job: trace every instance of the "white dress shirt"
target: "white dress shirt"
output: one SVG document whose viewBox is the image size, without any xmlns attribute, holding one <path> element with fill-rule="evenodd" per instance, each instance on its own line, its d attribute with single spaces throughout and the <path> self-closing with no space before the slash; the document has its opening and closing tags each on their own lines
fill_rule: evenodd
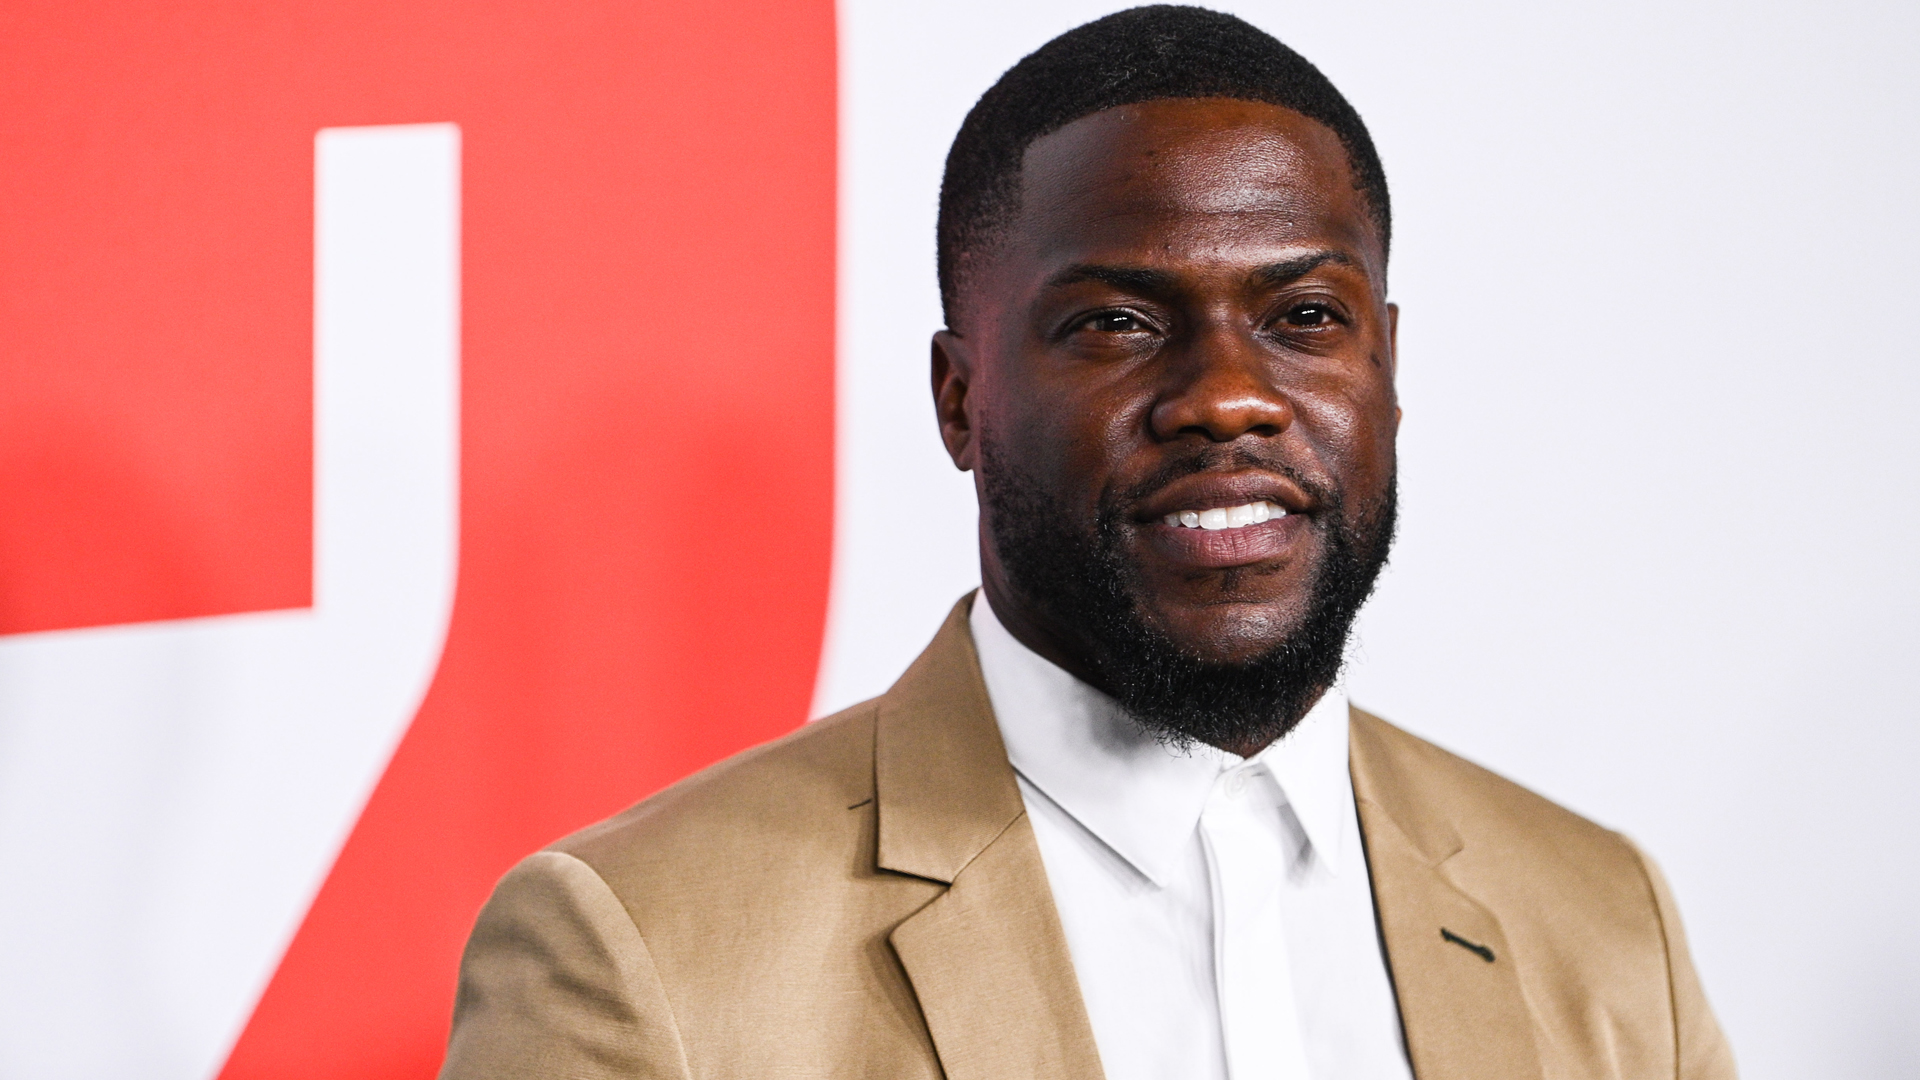
<svg viewBox="0 0 1920 1080">
<path fill-rule="evenodd" d="M 1038 841 L 1107 1080 L 1412 1080 L 1380 939 L 1349 773 L 1347 704 L 1339 687 L 1325 694 L 1293 732 L 1250 759 L 1200 744 L 1187 751 L 1171 751 L 1124 716 L 1114 701 L 1025 647 L 1003 628 L 980 592 L 970 619 L 988 691 Z"/>
</svg>

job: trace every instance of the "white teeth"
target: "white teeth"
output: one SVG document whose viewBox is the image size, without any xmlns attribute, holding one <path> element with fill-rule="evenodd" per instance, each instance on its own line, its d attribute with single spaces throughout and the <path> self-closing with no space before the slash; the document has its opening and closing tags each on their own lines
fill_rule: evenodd
<svg viewBox="0 0 1920 1080">
<path fill-rule="evenodd" d="M 1262 500 L 1234 507 L 1209 509 L 1204 511 L 1184 511 L 1166 515 L 1162 522 L 1173 527 L 1197 528 L 1216 531 L 1247 526 L 1281 518 L 1288 513 L 1285 509 L 1269 501 Z"/>
</svg>

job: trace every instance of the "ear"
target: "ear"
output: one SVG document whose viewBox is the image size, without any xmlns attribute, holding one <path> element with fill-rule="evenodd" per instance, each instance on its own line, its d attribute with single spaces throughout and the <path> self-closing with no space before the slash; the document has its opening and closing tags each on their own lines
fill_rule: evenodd
<svg viewBox="0 0 1920 1080">
<path fill-rule="evenodd" d="M 1398 342 L 1397 337 L 1400 310 L 1397 303 L 1388 302 L 1386 306 L 1389 329 L 1389 346 L 1388 350 L 1390 374 L 1397 378 Z"/>
<path fill-rule="evenodd" d="M 1397 303 L 1389 302 L 1386 306 L 1389 325 L 1389 375 L 1397 384 L 1398 350 L 1397 335 L 1400 310 Z M 1395 413 L 1395 429 L 1399 426 L 1403 413 L 1402 409 L 1396 404 Z"/>
<path fill-rule="evenodd" d="M 931 380 L 937 419 L 942 440 L 955 466 L 962 471 L 971 471 L 976 465 L 977 444 L 969 407 L 969 392 L 974 372 L 973 359 L 968 343 L 951 329 L 936 332 L 931 341 Z"/>
</svg>

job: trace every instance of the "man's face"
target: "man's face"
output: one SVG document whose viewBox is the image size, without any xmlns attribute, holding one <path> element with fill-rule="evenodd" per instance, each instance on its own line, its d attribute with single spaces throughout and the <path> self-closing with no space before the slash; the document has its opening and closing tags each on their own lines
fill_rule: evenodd
<svg viewBox="0 0 1920 1080">
<path fill-rule="evenodd" d="M 998 615 L 1029 645 L 1099 686 L 1103 642 L 1004 557 L 1014 538 L 1054 535 L 1103 548 L 1135 618 L 1195 662 L 1232 667 L 1274 652 L 1309 621 L 1317 589 L 1345 536 L 1377 570 L 1390 524 L 1395 457 L 1394 312 L 1384 299 L 1385 254 L 1342 147 L 1331 131 L 1283 107 L 1206 98 L 1145 103 L 1094 113 L 1034 142 L 1024 157 L 1020 210 L 963 284 L 958 325 L 935 339 L 935 383 L 944 437 L 958 466 L 974 469 L 981 498 L 985 587 Z"/>
</svg>

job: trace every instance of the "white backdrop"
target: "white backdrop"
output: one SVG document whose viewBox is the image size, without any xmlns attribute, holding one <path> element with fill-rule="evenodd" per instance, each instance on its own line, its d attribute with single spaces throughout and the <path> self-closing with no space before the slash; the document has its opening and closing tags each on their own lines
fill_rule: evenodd
<svg viewBox="0 0 1920 1080">
<path fill-rule="evenodd" d="M 1907 778 L 1920 761 L 1920 428 L 1920 355 L 1911 325 L 1920 184 L 1920 8 L 1889 3 L 1656 4 L 1221 3 L 1282 37 L 1327 71 L 1371 124 L 1395 197 L 1392 295 L 1401 305 L 1403 533 L 1381 593 L 1365 615 L 1350 682 L 1359 703 L 1635 837 L 1660 859 L 1677 889 L 1706 982 L 1748 1080 L 1911 1076 L 1920 1057 L 1919 786 Z M 933 4 L 848 0 L 842 3 L 842 281 L 839 514 L 833 601 L 817 706 L 824 713 L 885 689 L 977 575 L 971 488 L 940 451 L 927 392 L 926 338 L 940 323 L 932 260 L 936 191 L 945 148 L 972 100 L 1025 51 L 1114 4 L 1036 0 Z"/>
</svg>

